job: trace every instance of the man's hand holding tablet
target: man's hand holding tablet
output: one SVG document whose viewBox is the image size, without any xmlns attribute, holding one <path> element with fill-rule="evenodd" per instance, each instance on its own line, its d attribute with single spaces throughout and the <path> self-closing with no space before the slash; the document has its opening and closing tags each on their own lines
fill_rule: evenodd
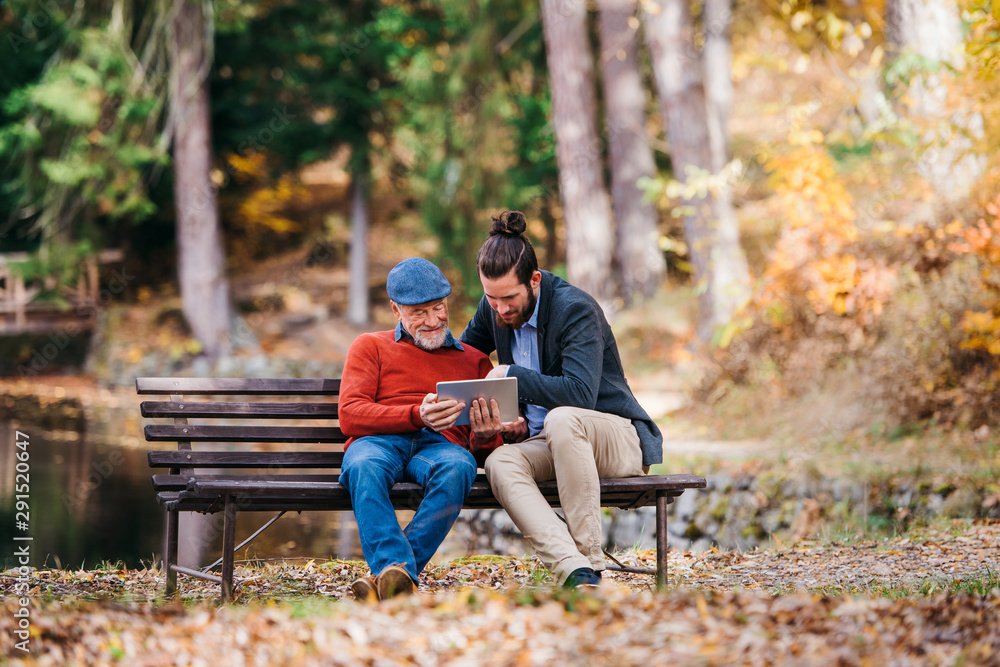
<svg viewBox="0 0 1000 667">
<path fill-rule="evenodd" d="M 456 399 L 466 406 L 454 424 L 459 425 L 470 424 L 478 440 L 485 442 L 500 432 L 516 431 L 523 422 L 523 418 L 519 416 L 517 396 L 517 380 L 513 377 L 437 383 L 438 400 Z"/>
</svg>

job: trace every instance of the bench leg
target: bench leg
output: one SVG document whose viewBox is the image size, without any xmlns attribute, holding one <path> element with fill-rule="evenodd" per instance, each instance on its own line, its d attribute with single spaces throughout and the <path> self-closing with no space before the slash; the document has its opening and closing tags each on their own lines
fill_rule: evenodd
<svg viewBox="0 0 1000 667">
<path fill-rule="evenodd" d="M 656 499 L 656 544 L 657 554 L 656 577 L 657 587 L 661 588 L 667 586 L 668 554 L 668 518 L 667 511 L 669 503 L 669 496 L 658 491 Z"/>
<path fill-rule="evenodd" d="M 234 564 L 235 554 L 235 538 L 236 502 L 232 496 L 226 494 L 225 499 L 222 556 L 222 571 L 221 575 L 222 597 L 222 602 L 231 602 L 233 595 Z"/>
<path fill-rule="evenodd" d="M 178 545 L 179 513 L 176 511 L 167 511 L 166 534 L 165 544 L 164 567 L 166 575 L 165 597 L 170 597 L 174 596 L 177 590 L 177 573 L 174 567 L 177 563 Z"/>
</svg>

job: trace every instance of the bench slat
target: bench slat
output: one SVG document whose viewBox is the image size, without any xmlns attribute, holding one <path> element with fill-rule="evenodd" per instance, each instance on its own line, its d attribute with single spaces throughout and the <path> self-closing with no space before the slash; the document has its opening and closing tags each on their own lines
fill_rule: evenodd
<svg viewBox="0 0 1000 667">
<path fill-rule="evenodd" d="M 237 495 L 240 511 L 299 511 L 352 510 L 349 495 L 341 486 L 342 490 L 325 497 L 307 496 L 272 495 L 255 496 Z M 220 512 L 223 507 L 221 494 L 215 493 L 200 494 L 190 491 L 178 489 L 163 489 L 157 495 L 159 502 L 168 510 L 208 512 Z M 471 510 L 501 509 L 500 504 L 485 485 L 476 484 L 462 508 Z M 396 486 L 389 494 L 394 506 L 399 509 L 416 509 L 417 503 L 422 494 L 416 485 Z M 645 504 L 637 503 L 635 494 L 626 494 L 623 498 L 612 492 L 601 497 L 602 506 L 626 509 L 656 504 L 654 499 Z M 557 508 L 561 507 L 556 489 L 552 489 L 544 495 L 550 505 Z M 667 504 L 672 503 L 684 490 L 668 491 Z"/>
<path fill-rule="evenodd" d="M 136 379 L 136 390 L 138 394 L 256 395 L 262 394 L 283 395 L 334 395 L 339 393 L 340 379 L 300 378 L 203 378 L 141 377 Z"/>
<path fill-rule="evenodd" d="M 233 426 L 211 425 L 152 425 L 144 426 L 145 440 L 152 442 L 184 441 L 193 442 L 233 442 L 256 443 L 344 443 L 349 438 L 337 427 L 279 426 Z"/>
<path fill-rule="evenodd" d="M 215 477 L 199 476 L 191 479 L 187 489 L 199 494 L 213 493 L 223 495 L 311 495 L 322 497 L 338 493 L 343 487 L 337 482 L 281 480 L 260 480 L 247 476 L 240 478 L 220 476 Z M 639 497 L 649 490 L 679 490 L 704 487 L 704 479 L 690 475 L 668 475 L 664 476 L 606 479 L 601 480 L 602 495 Z M 557 483 L 553 480 L 537 484 L 543 495 L 558 494 Z M 470 496 L 492 494 L 489 485 L 484 482 L 474 482 Z M 423 490 L 419 485 L 403 482 L 393 485 L 393 491 L 399 490 L 408 493 Z"/>
<path fill-rule="evenodd" d="M 155 468 L 310 468 L 339 468 L 343 459 L 343 452 L 233 452 L 211 451 L 149 451 L 148 458 L 150 467 Z"/>
<path fill-rule="evenodd" d="M 248 502 L 240 501 L 239 511 L 277 512 L 282 511 L 352 511 L 350 499 L 345 489 L 344 497 L 334 498 L 258 498 Z M 213 513 L 222 512 L 223 506 L 221 499 L 217 496 L 195 496 L 187 492 L 172 492 L 173 498 L 168 497 L 171 492 L 163 492 L 158 499 L 166 511 L 195 511 L 205 513 Z"/>
<path fill-rule="evenodd" d="M 259 475 L 242 475 L 241 478 L 262 482 L 296 481 L 301 482 L 337 482 L 340 474 L 285 474 L 273 475 L 261 474 Z M 193 477 L 191 474 L 154 474 L 151 479 L 155 491 L 186 490 Z M 199 474 L 197 478 L 208 480 L 216 478 L 221 479 L 234 479 L 233 475 L 218 475 L 218 476 Z"/>
<path fill-rule="evenodd" d="M 142 416 L 149 418 L 161 417 L 166 418 L 187 417 L 192 418 L 243 418 L 264 419 L 321 418 L 338 419 L 338 405 L 334 403 L 274 403 L 252 402 L 235 403 L 217 402 L 179 402 L 143 401 L 140 406 Z"/>
</svg>

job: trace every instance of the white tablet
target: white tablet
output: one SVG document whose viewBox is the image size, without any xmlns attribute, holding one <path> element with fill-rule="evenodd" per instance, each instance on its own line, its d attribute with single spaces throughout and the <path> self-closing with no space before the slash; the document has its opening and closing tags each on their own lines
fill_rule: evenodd
<svg viewBox="0 0 1000 667">
<path fill-rule="evenodd" d="M 467 406 L 459 416 L 456 425 L 470 425 L 469 411 L 473 400 L 482 397 L 487 399 L 495 398 L 500 408 L 500 414 L 502 422 L 509 422 L 516 421 L 519 415 L 518 408 L 518 402 L 517 381 L 516 377 L 437 382 L 437 388 L 438 399 L 456 399 L 464 402 Z"/>
</svg>

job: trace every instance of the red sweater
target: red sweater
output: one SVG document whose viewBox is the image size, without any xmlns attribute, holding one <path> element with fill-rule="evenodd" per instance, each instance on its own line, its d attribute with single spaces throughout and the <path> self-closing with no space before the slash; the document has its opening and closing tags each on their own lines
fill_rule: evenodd
<svg viewBox="0 0 1000 667">
<path fill-rule="evenodd" d="M 394 330 L 359 335 L 349 348 L 341 381 L 339 404 L 339 424 L 343 432 L 350 437 L 348 445 L 357 437 L 373 435 L 408 433 L 425 428 L 418 411 L 426 393 L 436 393 L 437 381 L 465 380 L 485 377 L 493 367 L 489 358 L 471 346 L 464 345 L 464 350 L 448 347 L 429 352 L 419 348 L 405 336 L 396 343 Z M 481 464 L 491 451 L 503 443 L 499 434 L 486 445 L 476 444 L 470 426 L 454 426 L 441 433 L 448 440 L 470 450 Z"/>
</svg>

